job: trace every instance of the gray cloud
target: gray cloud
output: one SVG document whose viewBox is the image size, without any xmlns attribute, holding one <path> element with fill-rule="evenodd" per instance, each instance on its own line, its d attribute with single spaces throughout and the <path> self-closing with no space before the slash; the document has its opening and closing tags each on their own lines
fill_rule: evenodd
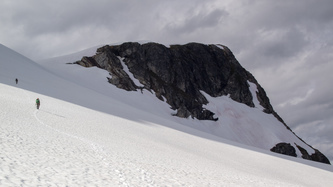
<svg viewBox="0 0 333 187">
<path fill-rule="evenodd" d="M 266 41 L 264 46 L 263 44 L 261 50 L 263 55 L 272 58 L 288 58 L 295 55 L 296 54 L 302 50 L 304 46 L 308 43 L 303 33 L 298 30 L 294 28 L 292 28 L 285 31 L 281 32 L 276 35 L 278 36 L 269 36 L 272 37 L 270 41 Z"/>
<path fill-rule="evenodd" d="M 101 26 L 105 27 L 117 24 L 117 20 L 124 14 L 125 16 L 125 10 L 128 9 L 128 5 L 122 1 L 116 1 L 111 4 L 106 1 L 84 1 L 86 2 L 78 1 L 66 1 L 61 0 L 52 2 L 40 1 L 35 1 L 35 4 L 27 1 L 21 2 L 27 5 L 21 4 L 17 10 L 13 12 L 10 21 L 24 30 L 24 34 L 31 37 L 37 36 L 41 34 L 58 33 L 65 33 L 73 29 L 79 29 L 86 26 L 92 27 L 95 26 Z"/>
<path fill-rule="evenodd" d="M 305 140 L 333 158 L 332 147 L 333 142 L 332 131 L 333 96 L 331 83 L 333 66 L 333 0 L 294 0 L 284 1 L 242 0 L 238 1 L 228 0 L 221 1 L 217 0 L 167 0 L 88 0 L 84 1 L 76 0 L 61 0 L 55 1 L 33 0 L 27 1 L 19 0 L 1 2 L 0 31 L 0 42 L 28 57 L 35 59 L 47 58 L 71 53 L 97 45 L 129 41 L 148 40 L 168 44 L 195 42 L 210 43 L 220 43 L 228 46 L 233 52 L 241 64 L 253 74 L 266 91 L 275 109 L 292 129 Z"/>
<path fill-rule="evenodd" d="M 185 20 L 182 20 L 178 22 L 180 23 L 175 23 L 173 22 L 168 24 L 165 29 L 171 32 L 172 33 L 179 34 L 190 34 L 194 32 L 199 29 L 203 29 L 215 27 L 219 25 L 221 20 L 224 19 L 222 18 L 228 15 L 228 13 L 224 10 L 217 9 L 207 13 L 203 11 L 190 16 L 185 18 Z"/>
</svg>

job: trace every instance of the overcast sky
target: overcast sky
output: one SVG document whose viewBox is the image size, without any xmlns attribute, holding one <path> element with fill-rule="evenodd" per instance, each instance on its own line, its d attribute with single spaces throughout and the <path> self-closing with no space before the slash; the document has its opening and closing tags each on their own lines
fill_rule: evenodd
<svg viewBox="0 0 333 187">
<path fill-rule="evenodd" d="M 72 53 L 97 45 L 147 40 L 165 44 L 184 44 L 190 42 L 198 42 L 208 44 L 222 44 L 228 46 L 242 65 L 253 74 L 266 91 L 274 108 L 290 127 L 302 138 L 316 148 L 323 152 L 333 160 L 333 94 L 331 81 L 333 76 L 333 0 L 327 0 L 181 0 L 59 0 L 55 1 L 35 0 L 0 0 L 0 43 L 34 60 L 48 58 Z"/>
</svg>

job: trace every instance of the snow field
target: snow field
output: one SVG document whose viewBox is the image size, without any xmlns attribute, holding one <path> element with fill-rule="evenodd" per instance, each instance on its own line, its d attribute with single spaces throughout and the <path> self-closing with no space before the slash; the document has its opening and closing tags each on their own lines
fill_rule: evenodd
<svg viewBox="0 0 333 187">
<path fill-rule="evenodd" d="M 0 112 L 1 126 L 0 136 L 1 140 L 0 149 L 1 149 L 0 186 L 61 186 L 65 185 L 72 186 L 204 186 L 308 186 L 316 184 L 332 184 L 331 172 L 271 156 L 265 154 L 200 137 L 210 136 L 197 130 L 199 137 L 153 123 L 132 121 L 79 106 L 43 95 L 21 89 L 0 84 L 1 91 L 0 96 L 1 108 Z M 38 96 L 41 100 L 41 106 L 40 110 L 35 109 L 34 101 Z M 312 175 L 310 171 L 316 171 L 318 175 Z"/>
</svg>

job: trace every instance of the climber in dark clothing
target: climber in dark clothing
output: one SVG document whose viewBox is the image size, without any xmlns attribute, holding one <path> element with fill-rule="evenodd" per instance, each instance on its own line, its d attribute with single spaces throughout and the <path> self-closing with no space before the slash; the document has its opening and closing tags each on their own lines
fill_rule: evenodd
<svg viewBox="0 0 333 187">
<path fill-rule="evenodd" d="M 38 110 L 40 106 L 40 101 L 38 97 L 36 100 L 36 105 Z"/>
<path fill-rule="evenodd" d="M 16 77 L 15 82 L 16 80 L 16 84 L 18 84 L 18 79 Z"/>
</svg>

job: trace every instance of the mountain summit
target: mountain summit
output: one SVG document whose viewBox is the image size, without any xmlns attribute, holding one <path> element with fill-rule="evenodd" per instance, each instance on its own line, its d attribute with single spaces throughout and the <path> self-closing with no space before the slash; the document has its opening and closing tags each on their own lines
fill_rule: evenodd
<svg viewBox="0 0 333 187">
<path fill-rule="evenodd" d="M 332 186 L 333 182 L 331 165 L 299 159 L 302 155 L 301 150 L 290 148 L 296 144 L 310 154 L 315 154 L 314 150 L 299 139 L 271 114 L 266 113 L 255 95 L 258 90 L 255 84 L 248 81 L 254 107 L 233 100 L 229 94 L 216 97 L 212 97 L 204 91 L 199 91 L 208 102 L 202 105 L 203 109 L 211 111 L 215 120 L 199 120 L 195 117 L 175 117 L 176 110 L 172 110 L 165 97 L 161 96 L 164 102 L 157 98 L 154 90 L 145 88 L 129 69 L 125 62 L 126 58 L 116 55 L 120 60 L 122 72 L 127 75 L 138 88 L 137 91 L 126 91 L 111 84 L 106 80 L 115 79 L 106 70 L 95 67 L 87 68 L 77 65 L 67 65 L 85 56 L 93 56 L 96 52 L 97 47 L 60 57 L 50 59 L 37 63 L 0 44 L 0 156 L 1 160 L 0 175 L 0 186 L 172 186 L 268 186 Z M 292 153 L 298 158 L 273 153 L 268 150 L 273 147 Z M 35 104 L 36 98 L 40 98 L 41 108 L 37 110 Z M 276 146 L 277 142 L 286 142 Z"/>
<path fill-rule="evenodd" d="M 259 123 L 258 121 L 248 120 L 243 121 L 241 116 L 234 115 L 235 111 L 228 109 L 225 104 L 222 104 L 222 111 L 213 111 L 217 107 L 210 109 L 210 105 L 218 103 L 210 103 L 208 98 L 215 98 L 228 97 L 235 102 L 245 105 L 249 108 L 258 109 L 267 116 L 274 116 L 275 120 L 273 124 L 263 124 L 264 128 L 270 128 L 271 130 L 277 126 L 282 126 L 285 130 L 285 134 L 292 134 L 297 140 L 289 142 L 285 139 L 281 138 L 276 138 L 274 145 L 270 147 L 271 151 L 292 156 L 297 156 L 297 152 L 303 156 L 301 158 L 330 164 L 329 160 L 319 151 L 313 148 L 302 140 L 292 131 L 278 114 L 274 111 L 264 90 L 257 81 L 252 74 L 242 67 L 228 47 L 221 45 L 207 45 L 196 43 L 191 43 L 184 45 L 172 45 L 168 47 L 155 43 L 150 43 L 142 44 L 130 42 L 111 46 L 108 45 L 98 48 L 95 55 L 91 56 L 85 56 L 80 60 L 72 63 L 87 67 L 91 67 L 95 66 L 107 70 L 111 76 L 107 78 L 108 82 L 121 89 L 128 91 L 138 91 L 147 90 L 155 94 L 156 97 L 170 105 L 175 112 L 173 115 L 184 118 L 195 118 L 199 120 L 210 120 L 221 126 L 230 118 L 224 118 L 223 114 L 218 115 L 218 113 L 233 114 L 232 118 L 236 123 L 228 123 L 230 128 L 234 131 L 245 126 L 246 129 L 241 130 L 246 134 L 237 135 L 249 138 L 235 137 L 242 143 L 257 146 L 259 145 L 252 142 L 270 134 L 263 135 L 255 124 Z M 222 133 L 215 132 L 216 135 L 224 137 Z M 266 141 L 264 138 L 260 141 Z M 249 133 L 252 135 L 245 135 Z"/>
</svg>

